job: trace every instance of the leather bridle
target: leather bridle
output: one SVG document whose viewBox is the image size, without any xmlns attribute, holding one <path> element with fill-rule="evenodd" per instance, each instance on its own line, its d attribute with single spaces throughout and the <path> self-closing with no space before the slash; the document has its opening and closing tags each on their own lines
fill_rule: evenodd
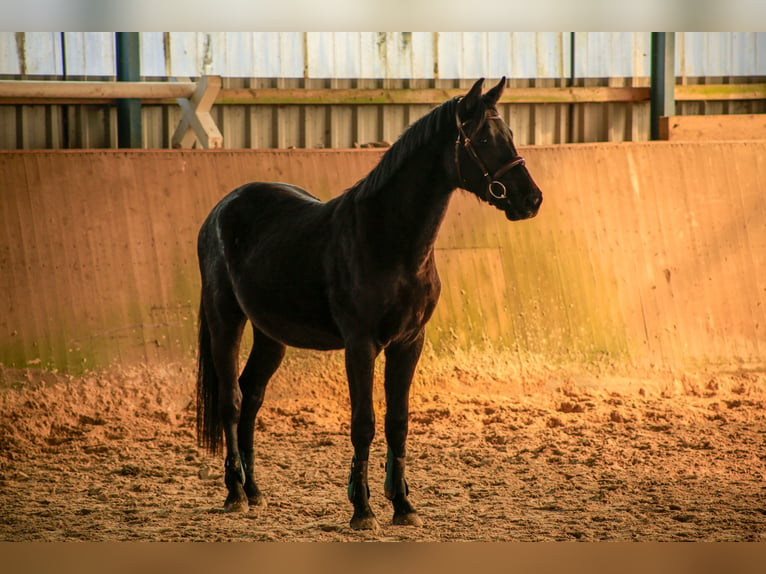
<svg viewBox="0 0 766 574">
<path fill-rule="evenodd" d="M 455 144 L 455 160 L 459 182 L 463 184 L 459 158 L 459 150 L 462 141 L 462 145 L 480 169 L 487 183 L 488 193 L 496 199 L 503 199 L 507 197 L 507 190 L 504 184 L 498 180 L 499 178 L 513 168 L 517 166 L 526 164 L 524 158 L 519 155 L 515 158 L 500 168 L 492 174 L 490 174 L 484 162 L 482 161 L 472 143 L 472 140 L 483 126 L 487 120 L 503 120 L 497 115 L 484 117 L 477 125 L 469 136 L 465 131 L 464 127 L 469 122 L 461 122 L 458 114 L 456 110 L 455 117 L 458 130 L 458 134 Z"/>
</svg>

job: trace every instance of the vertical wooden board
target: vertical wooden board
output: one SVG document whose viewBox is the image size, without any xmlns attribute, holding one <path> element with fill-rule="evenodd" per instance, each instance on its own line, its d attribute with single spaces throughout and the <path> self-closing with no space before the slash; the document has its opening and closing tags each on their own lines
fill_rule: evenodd
<svg viewBox="0 0 766 574">
<path fill-rule="evenodd" d="M 16 106 L 0 105 L 0 126 L 3 126 L 0 130 L 0 149 L 18 149 L 18 115 Z"/>
<path fill-rule="evenodd" d="M 578 259 L 581 264 L 579 282 L 580 293 L 574 293 L 581 302 L 577 304 L 570 304 L 570 316 L 581 325 L 580 329 L 587 329 L 592 346 L 587 352 L 611 354 L 618 357 L 628 350 L 623 326 L 625 318 L 617 307 L 613 295 L 618 282 L 612 262 L 614 258 L 622 256 L 613 251 L 612 240 L 606 232 L 604 225 L 606 219 L 613 218 L 619 221 L 625 220 L 620 206 L 624 200 L 625 189 L 621 182 L 612 180 L 609 175 L 621 169 L 621 156 L 611 157 L 595 146 L 586 163 L 590 169 L 578 169 L 577 177 L 582 179 L 574 185 L 580 190 L 575 203 L 580 211 L 566 214 L 573 232 L 572 247 L 581 252 L 582 258 L 574 254 L 563 257 L 564 267 L 572 265 L 570 259 Z M 580 228 L 580 222 L 589 221 L 586 229 Z M 609 208 L 610 204 L 618 208 L 612 212 Z"/>
<path fill-rule="evenodd" d="M 591 230 L 589 247 L 592 253 L 598 254 L 600 264 L 606 271 L 606 290 L 615 297 L 611 306 L 613 320 L 619 331 L 615 337 L 624 341 L 625 348 L 632 350 L 635 355 L 649 355 L 649 349 L 645 320 L 644 304 L 639 287 L 646 266 L 640 254 L 633 253 L 631 246 L 642 240 L 640 211 L 642 207 L 642 188 L 639 176 L 640 164 L 627 153 L 616 157 L 601 153 L 596 166 L 602 171 L 608 161 L 610 165 L 599 184 L 588 184 L 592 197 L 591 204 L 595 217 Z"/>
<path fill-rule="evenodd" d="M 22 149 L 45 149 L 48 143 L 45 137 L 46 113 L 46 107 L 41 105 L 20 105 Z"/>
<path fill-rule="evenodd" d="M 354 135 L 354 109 L 349 106 L 344 106 L 336 105 L 330 107 L 328 120 L 330 132 L 329 137 L 329 147 L 337 149 L 342 148 L 350 149 L 354 147 L 355 138 Z M 330 87 L 334 89 L 347 89 L 352 87 L 352 80 L 330 80 Z"/>
<path fill-rule="evenodd" d="M 550 179 L 557 166 L 570 164 L 567 158 L 557 160 L 555 154 L 551 154 L 552 166 L 530 167 L 546 198 L 538 218 L 518 227 L 520 244 L 514 244 L 515 248 L 528 258 L 522 268 L 534 270 L 527 297 L 538 299 L 542 314 L 537 323 L 545 326 L 539 336 L 559 352 L 567 353 L 566 346 L 574 353 L 588 354 L 607 352 L 623 352 L 621 337 L 615 337 L 614 317 L 604 295 L 609 281 L 609 276 L 599 258 L 599 250 L 588 240 L 594 232 L 592 225 L 585 229 L 580 224 L 593 218 L 594 204 L 598 199 L 594 191 L 599 188 L 593 158 L 589 162 L 591 170 L 570 170 L 567 176 L 567 202 L 562 202 L 561 192 Z M 545 286 L 556 285 L 552 291 Z"/>
<path fill-rule="evenodd" d="M 607 125 L 607 141 L 619 142 L 627 140 L 629 133 L 628 120 L 628 115 L 629 105 L 627 106 L 623 103 L 608 103 L 606 107 L 605 121 Z M 621 87 L 629 85 L 629 80 L 621 78 L 610 78 L 607 84 L 611 87 Z"/>
<path fill-rule="evenodd" d="M 490 341 L 500 345 L 507 336 L 509 324 L 502 305 L 505 289 L 500 254 L 497 249 L 438 249 L 436 255 L 443 287 L 444 297 L 435 312 L 428 330 L 429 338 L 436 348 L 445 350 L 457 346 L 467 348 L 485 346 Z"/>
<path fill-rule="evenodd" d="M 303 147 L 304 135 L 303 111 L 299 105 L 282 105 L 275 107 L 274 127 L 276 138 L 276 147 L 281 149 L 298 148 Z M 304 80 L 276 79 L 276 87 L 281 88 L 300 88 Z"/>
<path fill-rule="evenodd" d="M 534 145 L 535 141 L 535 104 L 507 104 L 507 112 L 506 121 L 514 136 L 514 142 L 518 145 Z M 531 81 L 527 80 L 513 80 L 510 85 L 512 87 L 531 87 Z"/>
<path fill-rule="evenodd" d="M 685 349 L 690 343 L 689 338 L 679 336 L 685 329 L 676 299 L 677 293 L 673 278 L 673 273 L 679 252 L 683 252 L 685 223 L 684 218 L 683 193 L 666 193 L 665 190 L 673 189 L 682 190 L 686 182 L 681 179 L 677 165 L 679 161 L 683 162 L 681 153 L 651 159 L 656 163 L 656 169 L 648 170 L 645 177 L 648 179 L 647 188 L 655 194 L 652 200 L 653 220 L 656 236 L 656 243 L 651 282 L 651 294 L 656 300 L 659 313 L 657 320 L 660 327 L 658 334 L 662 341 L 662 346 L 665 354 L 674 360 L 687 353 Z"/>
<path fill-rule="evenodd" d="M 328 122 L 330 113 L 328 106 L 318 105 L 306 105 L 301 107 L 303 126 L 303 143 L 301 147 L 308 149 L 322 149 L 328 147 L 329 137 L 329 127 Z M 305 89 L 322 89 L 327 88 L 327 80 L 319 80 L 307 79 L 305 82 Z"/>
<path fill-rule="evenodd" d="M 144 148 L 153 149 L 166 147 L 165 136 L 166 135 L 165 122 L 166 118 L 164 112 L 163 106 L 153 106 L 141 105 L 142 127 L 142 144 Z"/>
<path fill-rule="evenodd" d="M 343 106 L 333 106 L 329 111 L 329 117 L 328 122 L 330 127 L 329 140 L 329 144 L 327 147 L 335 149 L 348 149 L 353 148 L 356 140 L 354 136 L 353 121 L 354 113 L 351 108 Z"/>
<path fill-rule="evenodd" d="M 225 149 L 242 149 L 248 147 L 247 137 L 246 106 L 233 105 L 231 106 L 218 106 L 219 110 L 219 116 L 222 120 L 219 124 L 223 139 Z"/>
<path fill-rule="evenodd" d="M 25 208 L 29 209 L 30 217 L 28 226 L 29 258 L 27 262 L 31 268 L 31 286 L 33 290 L 33 306 L 30 312 L 36 315 L 42 330 L 36 333 L 37 356 L 33 360 L 48 364 L 61 364 L 66 362 L 66 355 L 62 349 L 71 338 L 73 325 L 64 316 L 67 310 L 58 303 L 70 300 L 72 295 L 66 283 L 49 279 L 68 271 L 67 260 L 71 254 L 63 251 L 60 245 L 56 245 L 56 234 L 48 233 L 51 228 L 57 228 L 60 223 L 56 210 L 51 208 L 51 195 L 61 190 L 51 183 L 43 172 L 47 164 L 32 155 L 27 163 L 27 180 L 30 185 L 30 192 L 24 198 Z"/>
<path fill-rule="evenodd" d="M 752 241 L 760 236 L 763 241 L 766 237 L 762 230 L 766 229 L 766 223 L 761 219 L 760 234 L 757 222 L 750 230 L 747 224 L 749 211 L 759 211 L 766 202 L 763 197 L 762 188 L 759 192 L 749 182 L 759 177 L 757 173 L 749 174 L 750 159 L 742 152 L 740 144 L 730 144 L 720 160 L 725 166 L 733 165 L 735 170 L 725 172 L 729 184 L 723 191 L 727 196 L 734 216 L 732 220 L 741 223 L 734 226 L 730 221 L 724 234 L 731 239 L 724 261 L 726 267 L 724 273 L 728 279 L 735 273 L 736 283 L 748 286 L 750 292 L 734 301 L 738 308 L 732 316 L 737 322 L 738 337 L 736 341 L 737 353 L 743 357 L 758 356 L 760 350 L 759 333 L 755 319 L 760 316 L 762 321 L 765 312 L 757 304 L 758 298 L 758 266 L 754 258 L 763 256 L 766 240 L 754 251 Z"/>
<path fill-rule="evenodd" d="M 369 143 L 382 141 L 382 127 L 380 124 L 380 117 L 381 111 L 380 106 L 374 105 L 366 105 L 364 106 L 356 106 L 354 109 L 355 118 L 354 122 L 355 130 L 355 135 L 354 146 L 364 145 Z M 360 80 L 357 84 L 357 88 L 362 89 L 373 89 L 378 87 L 378 82 L 371 80 Z"/>
<path fill-rule="evenodd" d="M 34 342 L 40 330 L 36 317 L 31 313 L 34 299 L 32 291 L 29 287 L 32 267 L 29 263 L 28 251 L 30 238 L 28 221 L 31 215 L 25 207 L 25 196 L 28 192 L 29 185 L 24 162 L 19 158 L 12 159 L 5 155 L 0 155 L 0 169 L 7 186 L 0 195 L 0 274 L 0 291 L 5 295 L 0 301 L 0 348 L 3 352 L 2 363 L 23 366 L 30 360 L 34 360 L 35 354 Z"/>
<path fill-rule="evenodd" d="M 558 143 L 559 135 L 561 128 L 560 106 L 548 104 L 538 104 L 531 107 L 533 122 L 533 136 L 532 141 L 526 142 L 527 144 L 538 145 L 545 145 Z M 552 79 L 536 80 L 535 87 L 556 87 L 559 81 Z"/>
<path fill-rule="evenodd" d="M 395 143 L 408 126 L 406 111 L 406 107 L 401 105 L 387 105 L 381 109 L 381 113 L 380 124 L 382 128 L 382 134 L 381 142 L 385 142 L 389 144 Z"/>
<path fill-rule="evenodd" d="M 721 318 L 722 327 L 728 335 L 727 340 L 730 345 L 728 355 L 746 357 L 755 355 L 758 349 L 756 333 L 752 319 L 758 315 L 756 280 L 752 249 L 748 249 L 751 236 L 758 237 L 759 231 L 758 227 L 749 228 L 742 224 L 747 220 L 746 211 L 753 208 L 746 207 L 744 198 L 749 196 L 755 210 L 764 204 L 763 189 L 756 192 L 747 184 L 758 175 L 748 173 L 745 149 L 741 143 L 724 144 L 721 154 L 712 158 L 711 170 L 723 175 L 724 183 L 713 192 L 720 198 L 721 208 L 731 215 L 725 219 L 718 217 L 717 228 L 719 234 L 717 243 L 720 248 L 720 268 L 717 274 L 719 292 L 729 305 L 728 309 L 724 309 Z M 730 285 L 732 283 L 750 287 L 741 297 L 729 297 Z M 761 237 L 765 228 L 762 222 L 760 227 Z"/>
<path fill-rule="evenodd" d="M 137 252 L 136 258 L 144 259 L 143 274 L 138 278 L 144 304 L 142 315 L 146 317 L 144 335 L 149 349 L 156 354 L 176 344 L 188 350 L 192 338 L 189 333 L 193 331 L 190 314 L 193 307 L 192 298 L 196 293 L 195 285 L 188 276 L 195 268 L 193 244 L 196 233 L 195 222 L 187 221 L 177 222 L 178 211 L 186 213 L 188 203 L 185 196 L 178 199 L 176 191 L 183 183 L 175 180 L 180 171 L 172 169 L 175 162 L 166 157 L 156 157 L 147 170 L 143 171 L 137 179 L 135 188 L 127 190 L 129 203 L 142 203 L 154 215 L 147 226 L 144 218 L 131 217 L 131 225 L 138 228 L 137 235 L 152 238 L 144 244 L 138 243 L 131 247 Z M 212 166 L 206 166 L 202 173 L 209 174 Z M 203 177 L 202 185 L 206 187 L 211 183 Z M 202 158 L 202 163 L 209 163 L 209 158 Z"/>
<path fill-rule="evenodd" d="M 250 147 L 253 149 L 260 149 L 273 148 L 277 147 L 275 124 L 274 116 L 276 112 L 273 108 L 268 108 L 261 106 L 252 106 L 249 108 L 250 136 Z"/>
<path fill-rule="evenodd" d="M 705 227 L 704 238 L 701 242 L 699 259 L 705 262 L 704 266 L 700 266 L 699 271 L 704 274 L 701 282 L 707 295 L 702 299 L 698 314 L 705 318 L 708 335 L 715 343 L 715 347 L 730 353 L 732 342 L 726 331 L 725 326 L 730 320 L 736 304 L 727 294 L 725 286 L 731 278 L 725 275 L 725 260 L 730 238 L 726 237 L 725 228 L 730 222 L 728 217 L 721 217 L 721 214 L 729 212 L 730 205 L 726 199 L 726 194 L 722 187 L 726 184 L 720 180 L 729 166 L 722 166 L 715 158 L 709 157 L 701 162 L 697 162 L 697 177 L 701 178 L 698 184 L 699 200 L 698 204 L 699 224 Z M 716 305 L 710 305 L 714 300 Z M 695 149 L 695 145 L 688 148 Z"/>
</svg>

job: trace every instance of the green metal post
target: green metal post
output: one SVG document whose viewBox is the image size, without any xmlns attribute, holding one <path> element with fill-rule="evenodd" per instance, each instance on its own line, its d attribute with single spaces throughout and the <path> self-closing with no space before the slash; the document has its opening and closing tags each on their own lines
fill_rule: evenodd
<svg viewBox="0 0 766 574">
<path fill-rule="evenodd" d="M 675 84 L 675 40 L 673 32 L 652 32 L 651 37 L 651 107 L 650 111 L 651 121 L 651 140 L 659 140 L 659 118 L 663 116 L 670 116 L 675 115 L 675 100 L 674 96 Z"/>
<path fill-rule="evenodd" d="M 123 148 L 142 148 L 141 100 L 134 98 L 118 99 L 117 107 L 118 147 Z M 116 32 L 117 81 L 140 81 L 140 65 L 139 32 Z"/>
</svg>

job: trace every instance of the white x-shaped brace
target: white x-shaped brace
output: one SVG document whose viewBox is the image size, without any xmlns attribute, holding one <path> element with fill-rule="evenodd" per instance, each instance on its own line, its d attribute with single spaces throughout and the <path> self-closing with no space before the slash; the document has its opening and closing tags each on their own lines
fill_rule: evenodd
<svg viewBox="0 0 766 574">
<path fill-rule="evenodd" d="M 202 148 L 208 149 L 215 148 L 222 148 L 223 138 L 212 117 L 210 111 L 221 88 L 221 76 L 202 76 L 197 83 L 195 91 L 190 98 L 177 98 L 178 103 L 184 112 L 172 138 L 171 143 L 173 148 L 191 148 L 196 140 Z"/>
</svg>

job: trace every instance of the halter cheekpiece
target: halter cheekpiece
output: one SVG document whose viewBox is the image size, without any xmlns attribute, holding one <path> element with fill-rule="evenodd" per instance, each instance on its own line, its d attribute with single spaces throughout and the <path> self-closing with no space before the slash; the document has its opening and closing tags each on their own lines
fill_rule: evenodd
<svg viewBox="0 0 766 574">
<path fill-rule="evenodd" d="M 524 165 L 525 161 L 523 157 L 519 156 L 507 163 L 492 174 L 490 174 L 484 162 L 482 161 L 472 143 L 472 139 L 479 131 L 487 120 L 503 120 L 500 116 L 496 115 L 483 118 L 469 136 L 465 131 L 464 127 L 467 122 L 461 122 L 457 110 L 455 110 L 455 117 L 458 130 L 458 134 L 455 143 L 455 160 L 458 178 L 462 185 L 463 182 L 458 152 L 462 141 L 462 145 L 480 169 L 487 183 L 488 194 L 496 199 L 503 199 L 507 197 L 507 190 L 505 185 L 499 181 L 500 177 L 511 169 L 519 165 Z M 458 104 L 462 98 L 458 98 Z"/>
</svg>

